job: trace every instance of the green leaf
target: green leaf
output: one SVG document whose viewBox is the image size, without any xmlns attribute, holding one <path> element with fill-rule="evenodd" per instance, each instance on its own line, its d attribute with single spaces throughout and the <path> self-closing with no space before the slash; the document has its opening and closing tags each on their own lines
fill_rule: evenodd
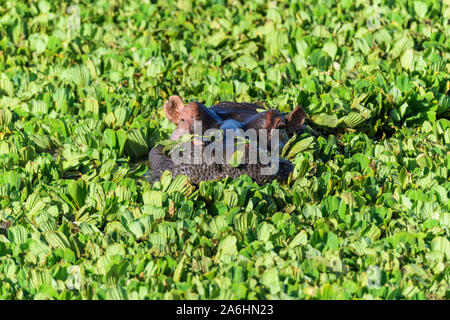
<svg viewBox="0 0 450 320">
<path fill-rule="evenodd" d="M 450 242 L 447 238 L 443 237 L 435 237 L 431 242 L 431 250 L 434 251 L 438 252 L 443 254 L 448 261 L 450 258 Z"/>
<path fill-rule="evenodd" d="M 271 235 L 275 230 L 274 226 L 268 223 L 264 222 L 258 227 L 257 232 L 258 238 L 259 240 L 264 242 L 268 241 Z"/>
<path fill-rule="evenodd" d="M 2 73 L 0 76 L 0 94 L 4 93 L 11 97 L 15 96 L 14 95 L 14 86 L 13 84 L 6 75 Z"/>
<path fill-rule="evenodd" d="M 229 235 L 221 240 L 218 246 L 218 250 L 216 255 L 214 259 L 218 262 L 219 261 L 225 261 L 223 262 L 230 261 L 237 253 L 237 246 L 236 248 L 237 239 L 235 236 Z"/>
<path fill-rule="evenodd" d="M 332 59 L 334 59 L 336 55 L 337 51 L 337 47 L 335 43 L 333 42 L 329 42 L 324 45 L 322 50 L 326 52 L 331 58 Z"/>
<path fill-rule="evenodd" d="M 401 65 L 404 69 L 412 71 L 413 67 L 414 54 L 412 49 L 407 49 L 402 55 L 400 60 L 401 64 Z"/>
<path fill-rule="evenodd" d="M 320 113 L 322 114 L 315 115 L 311 117 L 311 119 L 316 125 L 330 128 L 334 128 L 337 127 L 338 123 L 338 120 L 336 115 L 331 115 L 324 113 Z"/>
<path fill-rule="evenodd" d="M 278 272 L 275 268 L 271 268 L 264 271 L 264 272 L 261 277 L 261 283 L 265 286 L 270 290 L 271 294 L 276 294 L 281 290 Z"/>
<path fill-rule="evenodd" d="M 229 165 L 233 167 L 237 167 L 241 164 L 243 160 L 244 154 L 242 151 L 238 150 L 236 150 L 229 159 L 228 162 Z"/>
<path fill-rule="evenodd" d="M 427 4 L 421 1 L 414 1 L 413 4 L 414 8 L 414 12 L 415 12 L 419 19 L 424 19 L 426 15 L 427 11 Z"/>
<path fill-rule="evenodd" d="M 208 40 L 207 39 L 208 44 L 209 44 L 214 47 L 218 47 L 221 44 L 228 38 L 225 32 L 223 31 L 219 31 L 210 36 Z"/>
<path fill-rule="evenodd" d="M 402 189 L 405 189 L 407 185 L 407 172 L 405 168 L 403 166 L 399 174 L 399 182 Z"/>
<path fill-rule="evenodd" d="M 182 275 L 184 268 L 184 262 L 186 258 L 186 255 L 183 255 L 180 262 L 178 263 L 177 268 L 176 268 L 174 273 L 173 280 L 175 283 L 179 282 L 180 279 Z"/>
<path fill-rule="evenodd" d="M 76 181 L 72 180 L 69 182 L 68 187 L 69 193 L 78 208 L 80 208 L 85 204 L 85 200 L 87 195 L 87 186 L 85 181 L 80 179 Z"/>
<path fill-rule="evenodd" d="M 20 245 L 26 242 L 29 233 L 28 232 L 23 226 L 19 225 L 15 226 L 13 226 L 8 229 L 8 237 L 9 241 L 17 245 Z"/>
<path fill-rule="evenodd" d="M 51 231 L 45 234 L 45 238 L 48 244 L 52 247 L 58 249 L 66 249 L 71 247 L 68 239 L 62 232 L 58 231 Z"/>
<path fill-rule="evenodd" d="M 113 149 L 115 148 L 117 143 L 116 134 L 113 130 L 109 129 L 106 129 L 104 132 L 104 139 L 106 144 L 109 148 Z"/>
<path fill-rule="evenodd" d="M 307 244 L 307 240 L 308 240 L 307 234 L 305 230 L 303 230 L 295 236 L 289 244 L 289 247 L 294 248 L 297 246 L 303 246 Z"/>
</svg>

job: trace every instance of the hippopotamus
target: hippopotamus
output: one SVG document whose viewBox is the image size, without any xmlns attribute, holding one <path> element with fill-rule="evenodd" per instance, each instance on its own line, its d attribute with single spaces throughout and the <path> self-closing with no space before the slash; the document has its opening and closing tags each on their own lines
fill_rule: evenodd
<svg viewBox="0 0 450 320">
<path fill-rule="evenodd" d="M 201 181 L 218 180 L 228 177 L 237 178 L 242 175 L 246 174 L 259 184 L 269 183 L 275 180 L 282 182 L 286 182 L 293 168 L 293 164 L 289 161 L 284 159 L 279 158 L 279 168 L 276 174 L 264 174 L 262 169 L 270 167 L 272 163 L 266 164 L 259 163 L 253 164 L 246 162 L 237 166 L 233 166 L 226 162 L 218 163 L 209 163 L 203 162 L 198 164 L 180 163 L 174 163 L 171 157 L 163 151 L 163 146 L 157 146 L 150 151 L 149 156 L 150 170 L 151 168 L 150 179 L 151 182 L 158 181 L 165 170 L 171 171 L 174 178 L 178 175 L 186 175 L 194 185 L 199 185 Z"/>
<path fill-rule="evenodd" d="M 204 134 L 208 129 L 215 129 L 228 132 L 249 129 L 254 129 L 261 133 L 265 129 L 264 133 L 267 144 L 256 146 L 262 150 L 266 150 L 272 144 L 272 137 L 275 131 L 282 132 L 281 137 L 277 143 L 277 150 L 281 150 L 291 134 L 302 131 L 306 115 L 300 106 L 290 113 L 283 116 L 279 111 L 273 109 L 257 112 L 261 107 L 251 103 L 221 102 L 209 108 L 195 101 L 185 105 L 179 96 L 172 96 L 164 105 L 164 111 L 169 120 L 178 125 L 171 137 L 171 141 L 177 141 L 185 134 L 194 134 L 196 123 L 202 126 L 200 133 Z M 192 183 L 198 185 L 200 181 L 217 180 L 227 177 L 236 178 L 242 175 L 246 174 L 259 184 L 269 183 L 275 180 L 286 182 L 294 165 L 288 160 L 277 158 L 278 154 L 272 153 L 272 159 L 263 161 L 259 158 L 255 161 L 250 161 L 250 144 L 245 144 L 244 151 L 244 162 L 237 164 L 230 164 L 229 160 L 225 155 L 214 162 L 203 161 L 195 163 L 187 161 L 176 161 L 163 151 L 163 146 L 158 146 L 152 149 L 149 154 L 149 162 L 151 171 L 150 180 L 154 181 L 159 180 L 163 171 L 168 170 L 175 176 L 182 174 L 186 175 Z M 191 144 L 198 145 L 198 149 L 192 148 L 180 158 L 196 156 L 194 149 L 201 154 L 209 147 L 202 139 L 194 138 Z M 225 138 L 224 142 L 231 144 L 236 141 Z M 279 169 L 268 173 L 274 166 Z"/>
</svg>

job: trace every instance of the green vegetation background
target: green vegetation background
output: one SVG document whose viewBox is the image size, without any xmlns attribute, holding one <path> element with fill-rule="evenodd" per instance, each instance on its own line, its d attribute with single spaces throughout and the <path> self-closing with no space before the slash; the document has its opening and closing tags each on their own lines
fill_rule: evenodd
<svg viewBox="0 0 450 320">
<path fill-rule="evenodd" d="M 107 1 L 8 1 L 0 1 L 0 299 L 245 299 L 437 299 L 450 297 L 450 212 L 448 171 L 450 167 L 449 31 L 450 1 L 312 1 Z M 162 102 L 174 93 L 186 100 L 200 100 L 210 105 L 221 100 L 262 101 L 286 113 L 301 103 L 310 116 L 308 124 L 322 134 L 318 138 L 307 133 L 293 139 L 285 155 L 296 164 L 289 184 L 258 186 L 247 178 L 204 183 L 195 190 L 183 176 L 173 180 L 167 175 L 152 187 L 146 180 L 146 159 L 149 149 L 167 138 L 174 127 L 163 117 Z"/>
</svg>

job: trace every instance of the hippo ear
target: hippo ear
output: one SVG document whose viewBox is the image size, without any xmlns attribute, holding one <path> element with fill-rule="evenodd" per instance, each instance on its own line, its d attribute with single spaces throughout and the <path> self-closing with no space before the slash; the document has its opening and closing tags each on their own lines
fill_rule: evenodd
<svg viewBox="0 0 450 320">
<path fill-rule="evenodd" d="M 271 130 L 274 129 L 280 129 L 285 126 L 285 121 L 280 114 L 273 109 L 270 110 L 266 112 L 264 128 L 267 129 Z"/>
<path fill-rule="evenodd" d="M 171 96 L 164 104 L 164 110 L 167 117 L 170 121 L 178 125 L 180 114 L 184 107 L 184 103 L 180 97 L 176 95 L 175 96 Z"/>
<path fill-rule="evenodd" d="M 287 132 L 289 136 L 293 135 L 295 133 L 300 133 L 304 130 L 303 129 L 307 116 L 302 106 L 297 106 L 295 109 L 284 117 L 286 121 L 287 125 Z"/>
</svg>

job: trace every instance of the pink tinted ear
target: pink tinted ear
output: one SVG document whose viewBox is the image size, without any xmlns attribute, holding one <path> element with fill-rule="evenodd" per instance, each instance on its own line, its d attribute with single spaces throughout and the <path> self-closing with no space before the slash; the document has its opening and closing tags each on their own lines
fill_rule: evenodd
<svg viewBox="0 0 450 320">
<path fill-rule="evenodd" d="M 197 102 L 193 101 L 194 102 L 190 102 L 185 106 L 190 109 L 192 114 L 192 119 L 199 119 L 197 118 L 201 117 L 202 111 L 203 111 L 201 107 Z"/>
<path fill-rule="evenodd" d="M 289 135 L 291 135 L 295 132 L 300 133 L 303 129 L 307 116 L 303 108 L 299 105 L 291 112 L 285 116 L 285 119 L 287 123 L 287 130 Z"/>
<path fill-rule="evenodd" d="M 167 117 L 170 121 L 178 125 L 180 114 L 184 107 L 184 103 L 180 97 L 176 95 L 175 96 L 171 96 L 164 104 L 164 110 Z"/>
<path fill-rule="evenodd" d="M 282 127 L 285 125 L 285 121 L 283 119 L 280 113 L 276 112 L 274 109 L 270 109 L 272 110 L 267 111 L 264 128 L 269 129 L 277 129 Z"/>
</svg>

